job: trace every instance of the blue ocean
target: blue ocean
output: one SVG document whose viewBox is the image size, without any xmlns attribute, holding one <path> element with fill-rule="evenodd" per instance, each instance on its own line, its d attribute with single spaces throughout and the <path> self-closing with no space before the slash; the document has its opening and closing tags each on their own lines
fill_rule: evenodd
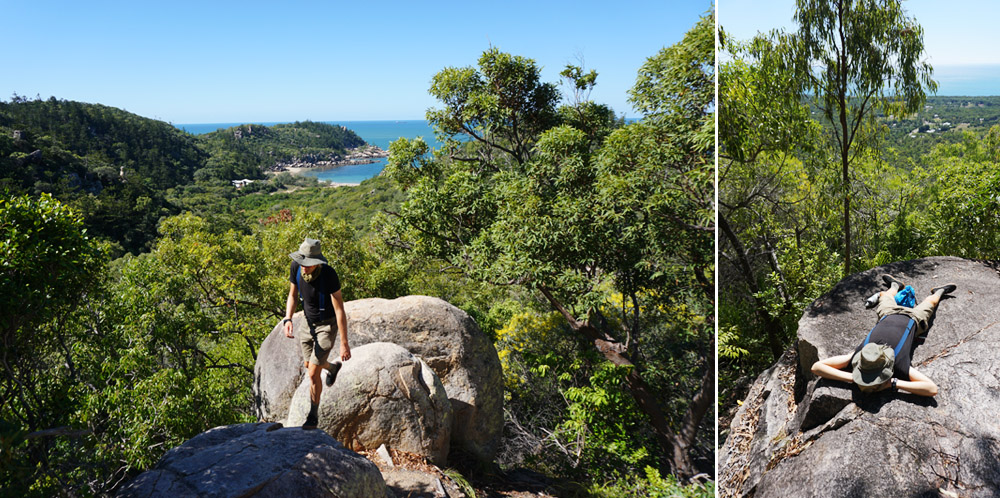
<svg viewBox="0 0 1000 498">
<path fill-rule="evenodd" d="M 939 85 L 936 95 L 943 96 L 995 96 L 1000 95 L 1000 65 L 991 64 L 987 65 L 934 65 L 934 73 L 932 77 Z"/>
<path fill-rule="evenodd" d="M 421 137 L 433 148 L 438 147 L 439 143 L 435 139 L 432 129 L 425 120 L 404 120 L 402 121 L 329 121 L 330 124 L 341 125 L 355 132 L 368 143 L 388 150 L 390 143 L 401 137 L 411 139 Z M 338 183 L 359 183 L 363 180 L 377 176 L 386 165 L 386 159 L 382 158 L 371 164 L 343 166 L 325 170 L 308 171 L 302 174 L 316 177 L 321 180 Z M 176 127 L 193 134 L 203 134 L 240 125 L 244 123 L 204 123 L 202 124 L 175 124 Z M 269 126 L 279 124 L 278 122 L 263 122 L 258 124 Z"/>
</svg>

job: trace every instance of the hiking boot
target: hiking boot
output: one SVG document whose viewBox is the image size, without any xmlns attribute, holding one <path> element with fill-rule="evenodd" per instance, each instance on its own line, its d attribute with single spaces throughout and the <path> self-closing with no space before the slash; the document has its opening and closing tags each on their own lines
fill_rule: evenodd
<svg viewBox="0 0 1000 498">
<path fill-rule="evenodd" d="M 327 375 L 325 379 L 325 384 L 328 388 L 334 384 L 337 375 L 343 364 L 339 361 L 334 361 L 327 370 Z"/>
<path fill-rule="evenodd" d="M 942 286 L 936 287 L 930 290 L 931 294 L 935 293 L 939 290 L 943 290 L 942 295 L 950 294 L 956 290 L 957 286 L 953 283 L 949 283 Z"/>
<path fill-rule="evenodd" d="M 318 405 L 311 405 L 310 411 L 305 421 L 302 426 L 302 430 L 315 430 L 318 426 Z"/>
<path fill-rule="evenodd" d="M 896 279 L 892 276 L 888 274 L 883 274 L 881 277 L 886 286 L 891 287 L 893 283 L 897 284 L 898 289 L 903 289 L 906 285 Z"/>
</svg>

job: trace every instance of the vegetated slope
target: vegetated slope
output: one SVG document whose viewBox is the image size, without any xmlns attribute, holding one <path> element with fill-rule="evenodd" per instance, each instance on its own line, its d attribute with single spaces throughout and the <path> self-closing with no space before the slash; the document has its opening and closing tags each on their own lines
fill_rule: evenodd
<svg viewBox="0 0 1000 498">
<path fill-rule="evenodd" d="M 885 142 L 886 148 L 892 147 L 903 157 L 919 162 L 921 157 L 931 151 L 935 145 L 942 143 L 957 143 L 961 141 L 965 132 L 972 132 L 981 135 L 995 125 L 1000 124 L 1000 96 L 935 96 L 928 98 L 923 108 L 915 114 L 901 118 L 881 118 L 889 130 Z"/>
<path fill-rule="evenodd" d="M 5 136 L 13 141 L 13 131 L 18 130 L 44 152 L 46 148 L 53 150 L 62 149 L 78 157 L 85 164 L 87 172 L 99 178 L 103 184 L 111 177 L 117 177 L 122 168 L 128 174 L 136 174 L 149 181 L 152 188 L 163 189 L 190 182 L 195 171 L 203 166 L 208 155 L 198 147 L 193 136 L 178 129 L 165 122 L 142 117 L 123 110 L 102 105 L 60 100 L 53 97 L 47 100 L 28 100 L 18 97 L 9 102 L 0 102 L 0 128 Z"/>
<path fill-rule="evenodd" d="M 346 222 L 360 234 L 368 233 L 371 228 L 371 221 L 377 213 L 398 210 L 406 195 L 385 176 L 377 176 L 364 181 L 359 185 L 333 188 L 321 187 L 311 187 L 270 194 L 264 193 L 241 196 L 232 203 L 234 207 L 245 211 L 248 216 L 263 219 L 273 216 L 278 216 L 281 210 L 303 208 L 320 214 L 325 217 Z"/>
<path fill-rule="evenodd" d="M 339 160 L 345 153 L 346 149 L 365 145 L 365 141 L 352 131 L 342 126 L 307 121 L 269 126 L 246 124 L 198 136 L 198 144 L 211 155 L 205 167 L 212 176 L 227 179 L 250 178 L 262 178 L 264 171 L 278 164 L 299 162 L 310 163 Z"/>
</svg>

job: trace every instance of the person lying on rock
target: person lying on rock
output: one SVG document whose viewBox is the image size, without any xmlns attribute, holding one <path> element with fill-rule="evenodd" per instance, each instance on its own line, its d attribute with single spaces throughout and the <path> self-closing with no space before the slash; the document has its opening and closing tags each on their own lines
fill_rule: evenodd
<svg viewBox="0 0 1000 498">
<path fill-rule="evenodd" d="M 897 305 L 895 294 L 905 286 L 889 274 L 881 277 L 889 288 L 879 294 L 877 309 L 878 322 L 852 354 L 835 356 L 815 362 L 810 370 L 816 375 L 829 379 L 855 383 L 864 392 L 879 391 L 890 388 L 894 391 L 899 390 L 922 396 L 935 396 L 938 391 L 937 384 L 911 366 L 911 357 L 916 339 L 927 334 L 930 320 L 942 297 L 955 291 L 957 287 L 953 283 L 933 288 L 930 295 L 913 308 Z"/>
<path fill-rule="evenodd" d="M 289 254 L 292 261 L 290 268 L 290 288 L 286 304 L 286 315 L 282 321 L 286 338 L 294 338 L 292 319 L 295 312 L 298 296 L 302 299 L 304 314 L 310 331 L 299 338 L 300 348 L 310 381 L 310 410 L 302 429 L 315 429 L 318 424 L 318 407 L 323 386 L 321 375 L 323 369 L 327 370 L 325 385 L 332 386 L 343 361 L 348 361 L 351 357 L 347 334 L 347 324 L 339 278 L 335 270 L 326 263 L 318 240 L 306 238 L 297 251 Z M 335 341 L 333 336 L 339 331 L 341 361 L 327 362 L 328 358 Z"/>
</svg>

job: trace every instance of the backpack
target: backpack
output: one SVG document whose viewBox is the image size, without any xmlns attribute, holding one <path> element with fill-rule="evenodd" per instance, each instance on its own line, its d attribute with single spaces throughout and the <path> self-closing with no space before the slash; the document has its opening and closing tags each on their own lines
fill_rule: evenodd
<svg viewBox="0 0 1000 498">
<path fill-rule="evenodd" d="M 910 285 L 906 285 L 904 288 L 895 294 L 895 300 L 897 304 L 903 306 L 911 308 L 916 305 L 915 298 L 915 291 Z"/>
</svg>

